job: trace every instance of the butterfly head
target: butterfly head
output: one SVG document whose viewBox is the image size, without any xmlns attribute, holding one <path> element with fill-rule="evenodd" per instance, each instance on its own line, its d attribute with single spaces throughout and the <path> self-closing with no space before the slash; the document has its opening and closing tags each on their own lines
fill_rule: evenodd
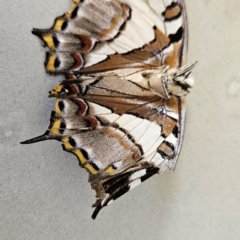
<svg viewBox="0 0 240 240">
<path fill-rule="evenodd" d="M 160 96 L 164 98 L 170 98 L 171 96 L 175 96 L 182 97 L 187 95 L 190 91 L 194 84 L 194 80 L 192 76 L 191 75 L 191 70 L 195 67 L 197 63 L 194 63 L 194 64 L 184 67 L 176 69 L 171 69 L 167 66 L 161 69 L 156 70 L 151 72 L 150 74 L 145 72 L 142 76 L 147 80 L 149 86 L 151 91 L 155 94 Z"/>
<path fill-rule="evenodd" d="M 188 94 L 191 90 L 194 85 L 194 79 L 191 75 L 191 70 L 196 66 L 197 62 L 196 63 L 186 66 L 176 70 L 169 70 L 167 69 L 163 75 L 163 80 L 165 83 L 166 88 L 170 96 L 171 95 L 182 97 Z"/>
</svg>

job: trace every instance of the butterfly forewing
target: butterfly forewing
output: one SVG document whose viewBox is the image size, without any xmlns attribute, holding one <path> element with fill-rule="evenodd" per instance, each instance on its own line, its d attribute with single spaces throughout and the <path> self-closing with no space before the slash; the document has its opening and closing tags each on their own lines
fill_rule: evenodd
<svg viewBox="0 0 240 240">
<path fill-rule="evenodd" d="M 40 37 L 47 49 L 45 65 L 48 73 L 64 73 L 67 79 L 50 91 L 50 97 L 56 97 L 56 105 L 51 117 L 51 122 L 48 129 L 44 135 L 24 143 L 29 143 L 49 139 L 56 139 L 62 141 L 63 149 L 76 155 L 81 166 L 89 172 L 89 181 L 96 192 L 97 201 L 94 205 L 95 209 L 93 216 L 95 218 L 100 209 L 156 173 L 161 173 L 167 168 L 174 169 L 181 145 L 184 127 L 185 115 L 185 106 L 184 99 L 177 96 L 165 97 L 153 92 L 147 83 L 140 79 L 144 75 L 144 71 L 163 68 L 176 69 L 184 65 L 186 61 L 187 41 L 187 31 L 185 7 L 183 1 L 161 0 L 74 0 L 70 11 L 61 16 L 56 18 L 52 28 L 45 30 L 34 29 L 33 33 Z"/>
</svg>

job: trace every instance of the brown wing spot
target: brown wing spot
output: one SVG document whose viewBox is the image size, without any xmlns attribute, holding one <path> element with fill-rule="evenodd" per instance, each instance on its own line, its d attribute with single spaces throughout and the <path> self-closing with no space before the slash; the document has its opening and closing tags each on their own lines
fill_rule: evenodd
<svg viewBox="0 0 240 240">
<path fill-rule="evenodd" d="M 143 49 L 146 50 L 156 54 L 161 51 L 165 48 L 170 44 L 170 41 L 166 34 L 163 33 L 157 28 L 154 29 L 155 35 L 155 39 Z"/>
<path fill-rule="evenodd" d="M 78 110 L 76 114 L 78 116 L 84 116 L 86 114 L 88 110 L 88 106 L 85 101 L 79 98 L 74 98 L 73 100 L 78 106 Z"/>
<path fill-rule="evenodd" d="M 79 89 L 75 84 L 71 84 L 68 89 L 69 93 L 68 91 L 68 94 L 75 95 L 79 93 L 80 93 Z"/>
<path fill-rule="evenodd" d="M 78 50 L 84 53 L 86 53 L 93 49 L 95 42 L 89 37 L 81 35 L 78 35 L 79 40 L 80 38 L 81 44 L 81 48 Z"/>
<path fill-rule="evenodd" d="M 164 58 L 164 65 L 168 65 L 171 68 L 178 66 L 178 62 L 180 51 L 180 49 L 182 45 L 179 41 L 178 43 L 174 43 L 173 45 L 174 51 L 173 51 Z"/>
<path fill-rule="evenodd" d="M 72 73 L 67 73 L 69 72 L 65 73 L 66 79 L 69 80 L 75 80 L 76 79 L 76 75 Z"/>
<path fill-rule="evenodd" d="M 73 53 L 71 54 L 75 62 L 75 63 L 70 69 L 70 71 L 78 70 L 83 66 L 84 62 L 81 54 L 79 53 Z"/>
<path fill-rule="evenodd" d="M 158 148 L 158 151 L 162 152 L 165 155 L 169 157 L 173 156 L 174 152 L 174 146 L 168 145 L 170 144 L 164 141 Z"/>
<path fill-rule="evenodd" d="M 116 14 L 111 20 L 110 24 L 110 28 L 106 29 L 99 33 L 100 38 L 105 38 L 107 36 L 111 35 L 111 33 L 117 29 L 121 28 L 121 27 L 125 22 L 127 18 L 128 18 L 130 13 L 130 9 L 127 4 L 121 4 L 122 11 L 121 15 Z M 121 25 L 122 20 L 123 22 Z"/>
<path fill-rule="evenodd" d="M 173 4 L 168 7 L 167 8 L 165 12 L 163 12 L 163 16 L 165 17 L 165 21 L 168 21 L 173 20 L 177 18 L 181 15 L 181 10 L 180 6 L 176 3 L 174 4 Z"/>
<path fill-rule="evenodd" d="M 173 111 L 177 113 L 178 113 L 178 103 L 179 101 L 177 97 L 172 97 L 166 100 L 165 101 L 166 106 Z"/>
<path fill-rule="evenodd" d="M 96 129 L 99 124 L 96 118 L 91 116 L 85 116 L 83 119 L 86 124 L 86 126 L 87 128 Z"/>
<path fill-rule="evenodd" d="M 131 150 L 132 154 L 133 161 L 134 160 L 139 160 L 141 157 L 141 150 L 137 144 L 135 144 L 135 140 L 128 134 L 122 129 L 118 129 L 127 137 L 128 141 L 126 141 L 126 138 L 118 131 L 113 131 L 112 128 L 104 128 L 103 131 L 104 134 L 113 138 L 117 139 L 119 143 L 126 151 Z"/>
<path fill-rule="evenodd" d="M 170 118 L 166 118 L 164 125 L 162 129 L 162 131 L 161 135 L 166 136 L 166 137 L 173 132 L 174 127 L 176 127 L 176 121 Z"/>
</svg>

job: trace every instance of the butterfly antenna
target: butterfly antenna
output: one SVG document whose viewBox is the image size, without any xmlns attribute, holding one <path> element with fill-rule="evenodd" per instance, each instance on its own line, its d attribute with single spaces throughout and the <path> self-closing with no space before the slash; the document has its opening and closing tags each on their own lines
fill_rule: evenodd
<svg viewBox="0 0 240 240">
<path fill-rule="evenodd" d="M 52 137 L 54 136 L 49 135 L 49 131 L 46 131 L 43 135 L 36 137 L 19 143 L 22 144 L 29 144 L 38 142 L 48 140 L 55 139 L 57 138 Z"/>
<path fill-rule="evenodd" d="M 179 70 L 178 73 L 174 76 L 177 77 L 181 75 L 185 75 L 184 74 L 191 71 L 198 63 L 199 62 L 195 62 L 195 63 L 189 65 L 185 67 L 181 68 L 180 72 Z"/>
</svg>

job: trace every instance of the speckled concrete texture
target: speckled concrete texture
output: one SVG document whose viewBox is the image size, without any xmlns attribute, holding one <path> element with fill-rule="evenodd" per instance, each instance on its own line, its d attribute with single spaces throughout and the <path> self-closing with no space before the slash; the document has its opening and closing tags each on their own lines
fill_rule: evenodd
<svg viewBox="0 0 240 240">
<path fill-rule="evenodd" d="M 168 172 L 153 177 L 103 210 L 95 221 L 90 218 L 92 211 L 91 205 L 94 201 L 94 193 L 87 182 L 87 173 L 79 167 L 76 158 L 72 155 L 62 151 L 59 141 L 52 141 L 29 145 L 20 145 L 19 142 L 41 134 L 45 131 L 54 102 L 47 98 L 48 92 L 62 77 L 53 78 L 46 75 L 43 66 L 45 54 L 37 38 L 31 34 L 32 27 L 47 28 L 51 26 L 54 18 L 69 9 L 70 0 L 30 0 L 0 1 L 0 63 L 1 89 L 0 97 L 1 103 L 0 132 L 0 240 L 76 240 L 111 239 L 120 240 L 161 240 L 237 240 L 240 235 L 240 189 L 239 185 L 240 177 L 240 59 L 240 14 L 240 0 L 218 0 L 186 1 L 189 23 L 189 62 L 200 61 L 194 72 L 196 83 L 193 91 L 187 98 L 188 107 L 186 131 L 183 146 L 178 165 L 174 173 Z"/>
</svg>

